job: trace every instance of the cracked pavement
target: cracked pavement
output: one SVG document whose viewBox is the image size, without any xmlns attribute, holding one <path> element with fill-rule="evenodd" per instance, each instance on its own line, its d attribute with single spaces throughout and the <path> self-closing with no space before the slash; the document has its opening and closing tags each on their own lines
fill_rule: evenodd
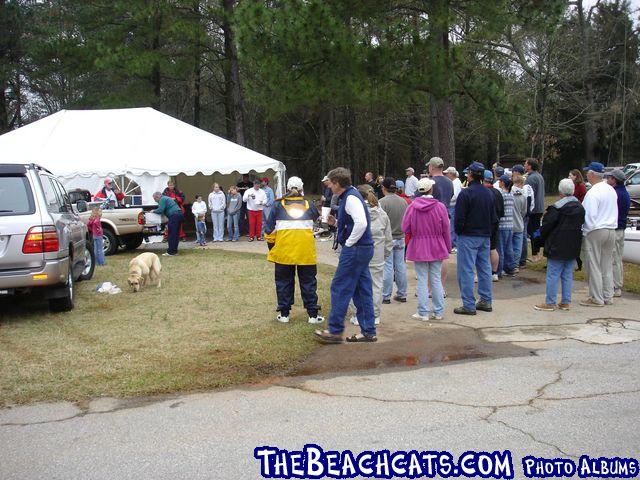
<svg viewBox="0 0 640 480">
<path fill-rule="evenodd" d="M 428 350 L 438 336 L 465 338 L 465 342 L 480 342 L 483 354 L 458 361 L 411 362 L 408 367 L 359 370 L 334 368 L 319 374 L 269 379 L 262 384 L 222 391 L 129 400 L 101 398 L 79 404 L 63 403 L 22 406 L 0 410 L 0 479 L 259 479 L 259 463 L 253 459 L 253 449 L 264 444 L 287 449 L 301 449 L 305 443 L 315 443 L 328 450 L 447 450 L 456 455 L 468 450 L 511 450 L 517 479 L 523 477 L 520 459 L 527 455 L 558 457 L 600 456 L 639 457 L 640 433 L 640 391 L 639 297 L 626 295 L 605 309 L 575 308 L 569 312 L 537 313 L 530 306 L 541 301 L 544 286 L 529 272 L 519 280 L 498 283 L 493 314 L 457 318 L 450 314 L 457 301 L 451 277 L 445 322 L 428 324 L 408 320 L 416 304 L 410 297 L 408 304 L 384 306 L 380 345 L 323 346 L 309 362 L 345 362 L 350 355 L 375 355 L 376 349 L 410 336 L 423 336 L 425 340 L 412 348 Z M 454 343 L 441 348 L 461 347 Z"/>
</svg>

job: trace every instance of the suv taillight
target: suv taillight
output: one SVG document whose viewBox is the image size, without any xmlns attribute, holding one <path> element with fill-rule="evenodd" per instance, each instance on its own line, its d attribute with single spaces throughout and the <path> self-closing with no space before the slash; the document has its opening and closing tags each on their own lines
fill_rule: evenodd
<svg viewBox="0 0 640 480">
<path fill-rule="evenodd" d="M 59 241 L 57 232 L 55 226 L 50 225 L 48 226 L 38 226 L 30 228 L 26 236 L 23 244 L 22 251 L 25 254 L 52 252 L 57 252 L 59 249 Z"/>
<path fill-rule="evenodd" d="M 138 224 L 140 225 L 144 225 L 145 223 L 145 216 L 144 212 L 140 212 L 138 215 Z"/>
</svg>

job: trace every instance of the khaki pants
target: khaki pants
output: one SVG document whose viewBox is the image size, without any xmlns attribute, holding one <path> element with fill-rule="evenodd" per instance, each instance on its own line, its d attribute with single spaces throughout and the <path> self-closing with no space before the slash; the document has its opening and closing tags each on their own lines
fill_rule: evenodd
<svg viewBox="0 0 640 480">
<path fill-rule="evenodd" d="M 613 280 L 613 254 L 615 242 L 615 230 L 611 229 L 600 229 L 589 232 L 584 238 L 582 246 L 582 256 L 585 267 L 588 286 L 589 297 L 596 303 L 601 304 L 612 301 L 614 291 Z"/>
<path fill-rule="evenodd" d="M 613 277 L 614 291 L 622 290 L 624 279 L 624 275 L 622 258 L 624 247 L 625 229 L 617 229 L 615 232 L 615 243 L 613 255 Z"/>
<path fill-rule="evenodd" d="M 373 296 L 374 314 L 375 318 L 380 318 L 380 311 L 382 300 L 383 278 L 384 263 L 375 263 L 371 262 L 369 266 L 369 270 L 372 278 L 372 288 Z M 357 318 L 357 310 L 352 298 L 350 302 L 349 307 Z"/>
</svg>

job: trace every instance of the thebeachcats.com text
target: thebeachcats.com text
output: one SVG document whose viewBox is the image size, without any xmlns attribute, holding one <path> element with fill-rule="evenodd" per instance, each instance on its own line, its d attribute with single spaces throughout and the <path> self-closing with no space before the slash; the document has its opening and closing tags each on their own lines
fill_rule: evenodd
<svg viewBox="0 0 640 480">
<path fill-rule="evenodd" d="M 326 478 L 345 479 L 358 477 L 371 478 L 476 478 L 513 479 L 515 475 L 511 451 L 507 450 L 489 452 L 479 451 L 467 451 L 460 455 L 455 455 L 449 452 L 424 450 L 396 451 L 382 450 L 358 452 L 325 450 L 316 444 L 306 444 L 302 450 L 291 451 L 271 446 L 262 446 L 254 448 L 254 458 L 259 461 L 262 478 L 309 479 L 322 479 Z M 584 455 L 577 461 L 566 458 L 547 458 L 528 456 L 522 457 L 522 473 L 517 477 L 536 478 L 635 478 L 640 473 L 638 459 L 613 457 L 591 457 Z"/>
</svg>

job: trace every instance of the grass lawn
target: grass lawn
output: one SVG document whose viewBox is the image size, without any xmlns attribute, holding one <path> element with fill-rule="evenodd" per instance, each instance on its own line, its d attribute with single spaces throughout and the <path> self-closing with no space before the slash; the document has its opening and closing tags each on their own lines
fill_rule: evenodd
<svg viewBox="0 0 640 480">
<path fill-rule="evenodd" d="M 263 256 L 214 250 L 183 250 L 177 258 L 161 257 L 163 265 L 163 288 L 151 286 L 136 294 L 128 293 L 126 279 L 128 263 L 134 253 L 124 253 L 107 258 L 107 267 L 97 267 L 93 280 L 78 284 L 76 307 L 72 312 L 53 315 L 48 312 L 46 303 L 36 302 L 29 297 L 4 299 L 0 307 L 0 406 L 55 400 L 77 401 L 100 396 L 128 397 L 216 388 L 253 381 L 265 376 L 286 371 L 310 353 L 314 345 L 311 333 L 315 326 L 309 325 L 298 291 L 290 325 L 276 323 L 273 267 Z M 329 286 L 333 269 L 320 264 L 318 279 L 321 305 L 329 306 Z M 111 281 L 123 288 L 123 293 L 114 295 L 95 293 L 95 286 L 102 281 Z"/>
</svg>

